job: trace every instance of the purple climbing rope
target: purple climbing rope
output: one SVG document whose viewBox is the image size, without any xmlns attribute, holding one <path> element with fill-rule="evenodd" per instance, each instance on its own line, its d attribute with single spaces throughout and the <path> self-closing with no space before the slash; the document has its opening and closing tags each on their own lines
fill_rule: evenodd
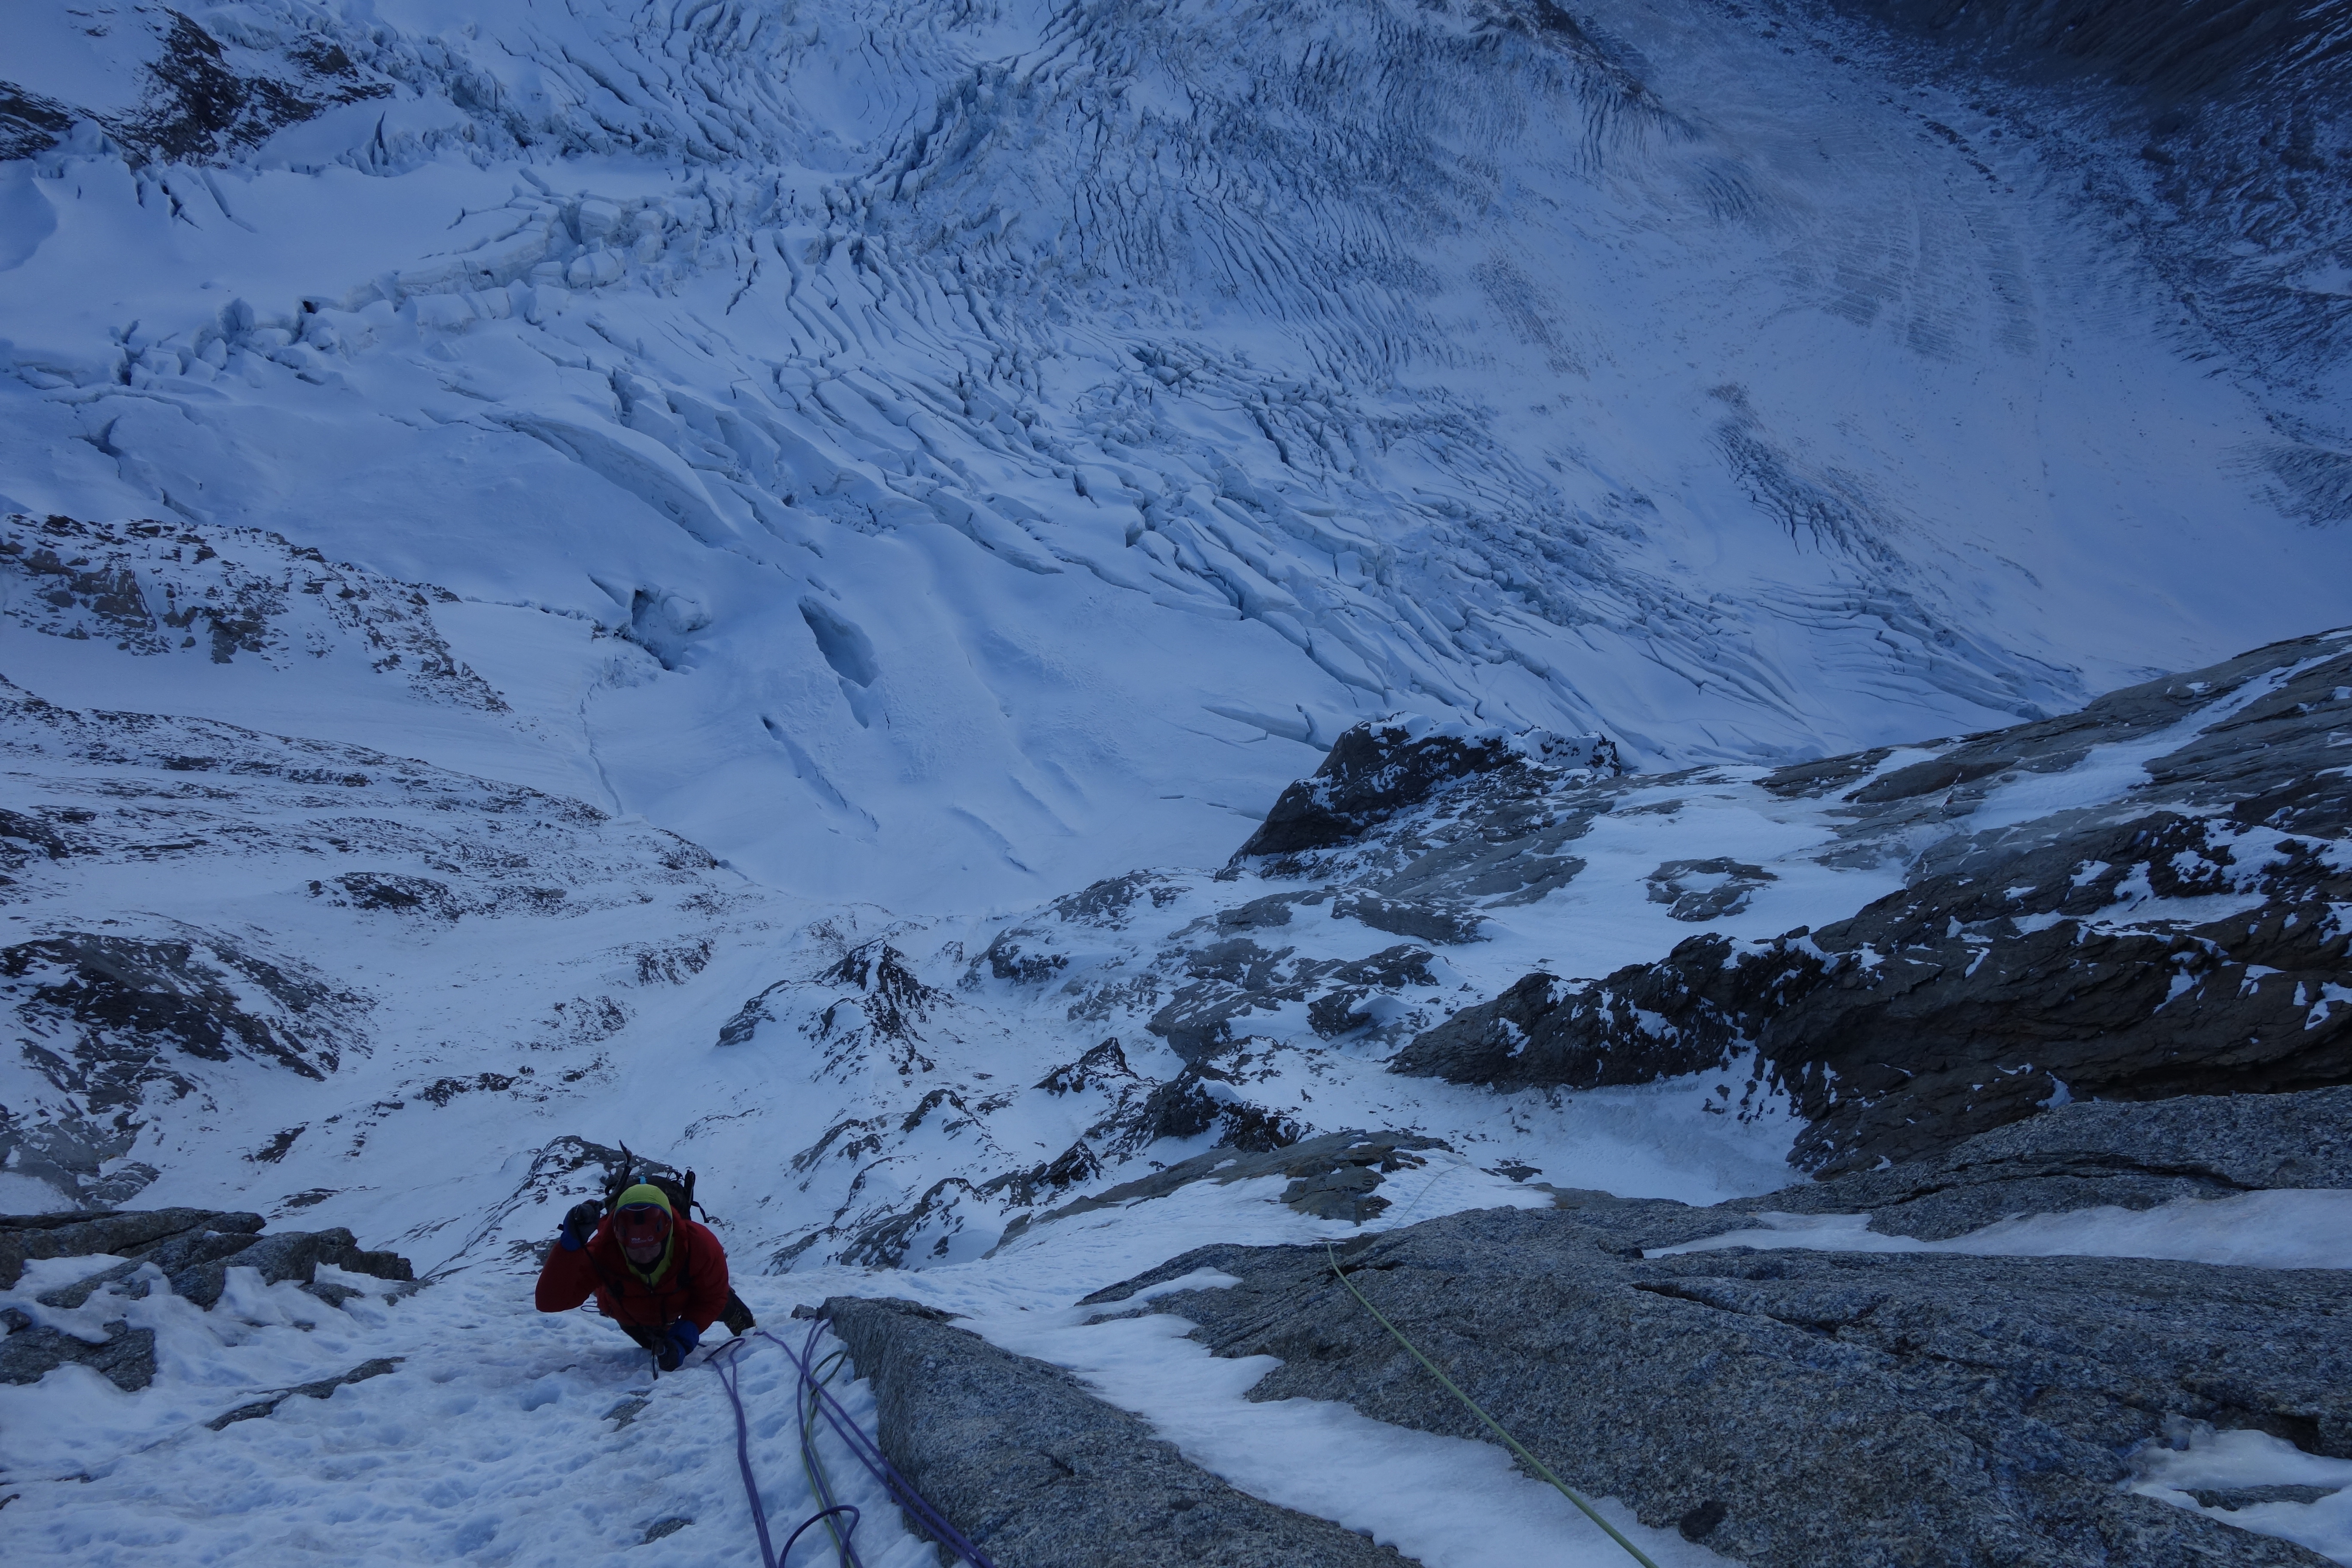
<svg viewBox="0 0 2352 1568">
<path fill-rule="evenodd" d="M 739 1466 L 758 1538 L 763 1568 L 778 1568 L 779 1557 L 774 1552 L 763 1503 L 760 1496 L 749 1453 L 747 1419 L 740 1391 L 740 1369 L 734 1362 L 745 1342 L 740 1337 L 709 1359 L 726 1389 L 733 1408 Z M 785 1547 L 787 1553 L 801 1531 L 796 1530 Z"/>
<path fill-rule="evenodd" d="M 799 1352 L 762 1329 L 753 1332 L 785 1352 L 799 1373 L 802 1399 L 811 1399 L 832 1430 L 906 1513 L 922 1529 L 972 1568 L 996 1568 L 996 1564 L 933 1508 L 892 1465 L 817 1376 L 815 1349 L 824 1325 L 814 1324 L 804 1347 Z M 735 1363 L 750 1338 L 739 1337 L 708 1358 L 729 1394 L 733 1410 L 739 1466 L 757 1534 L 763 1568 L 781 1568 L 802 1534 L 824 1520 L 846 1513 L 850 1525 L 837 1536 L 838 1552 L 845 1568 L 862 1568 L 850 1541 L 861 1515 L 856 1507 L 835 1500 L 822 1467 L 808 1451 L 814 1434 L 803 1422 L 803 1448 L 819 1509 L 793 1531 L 781 1553 L 776 1551 L 750 1458 L 747 1417 L 740 1389 L 740 1368 Z"/>
<path fill-rule="evenodd" d="M 804 1394 L 814 1395 L 830 1427 L 916 1524 L 971 1568 L 997 1568 L 992 1558 L 967 1539 L 906 1479 L 815 1375 L 815 1348 L 824 1324 L 813 1324 L 803 1350 L 799 1352 L 763 1329 L 753 1331 L 785 1352 L 799 1371 Z"/>
<path fill-rule="evenodd" d="M 802 1522 L 787 1539 L 782 1555 L 787 1558 L 801 1534 L 833 1515 L 846 1513 L 849 1517 L 848 1531 L 843 1538 L 845 1543 L 854 1533 L 861 1516 L 856 1506 L 845 1504 L 835 1504 L 823 1509 Z"/>
</svg>

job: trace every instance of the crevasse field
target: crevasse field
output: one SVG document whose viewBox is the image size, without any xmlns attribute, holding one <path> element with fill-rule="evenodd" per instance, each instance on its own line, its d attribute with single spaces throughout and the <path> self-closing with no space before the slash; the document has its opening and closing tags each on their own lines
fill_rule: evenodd
<svg viewBox="0 0 2352 1568">
<path fill-rule="evenodd" d="M 2055 91 L 1945 87 L 1851 21 L 1696 0 L 990 4 L 816 0 L 268 0 L 190 6 L 210 54 L 154 5 L 0 0 L 0 128 L 43 126 L 0 165 L 0 527 L 142 595 L 169 632 L 125 634 L 94 591 L 0 584 L 0 794 L 90 811 L 92 847 L 36 860 L 6 889 L 6 943 L 68 930 L 195 943 L 282 1045 L 76 1079 L 0 1060 L 0 1210 L 99 1200 L 257 1210 L 281 1229 L 343 1226 L 436 1276 L 418 1294 L 330 1307 L 289 1285 L 127 1308 L 158 1339 L 155 1384 L 128 1394 L 82 1367 L 0 1391 L 0 1522 L 11 1563 L 757 1563 L 723 1393 L 707 1373 L 661 1378 L 593 1315 L 536 1316 L 529 1279 L 562 1212 L 594 1185 L 580 1139 L 696 1167 L 745 1299 L 771 1323 L 829 1294 L 904 1295 L 964 1313 L 996 1342 L 1070 1367 L 1235 1485 L 1445 1565 L 1622 1562 L 1617 1549 L 1493 1447 L 1383 1426 L 1337 1405 L 1244 1400 L 1263 1367 L 1213 1358 L 1162 1316 L 1088 1325 L 1075 1300 L 1198 1245 L 1352 1236 L 1245 1181 L 1003 1234 L 1013 1219 L 1207 1151 L 1216 1137 L 1134 1139 L 1133 1108 L 1181 1066 L 1129 984 L 1245 896 L 1213 877 L 1286 786 L 1366 719 L 1608 738 L 1633 773 L 1677 776 L 1582 840 L 1583 877 L 1431 962 L 1423 1000 L 1328 1047 L 1298 1003 L 1258 1017 L 1249 1099 L 1310 1131 L 1398 1128 L 1448 1141 L 1373 1226 L 1544 1196 L 1509 1175 L 1703 1204 L 1785 1184 L 1790 1117 L 1696 1081 L 1517 1097 L 1383 1073 L 1397 1039 L 1539 967 L 1580 978 L 1661 955 L 1684 935 L 1644 878 L 1674 857 L 1733 856 L 1776 876 L 1712 929 L 1756 937 L 1835 919 L 1902 883 L 1901 863 L 1823 865 L 1832 813 L 1755 787 L 1768 765 L 1992 729 L 2346 618 L 2352 532 L 2317 515 L 2279 453 L 2343 424 L 2345 368 L 2265 357 L 2182 303 L 2153 163 Z M 2015 1223 L 1978 1249 L 2246 1260 L 2228 1225 L 2165 1214 Z M 989 960 L 1006 931 L 1129 872 L 1136 915 L 1058 955 L 1053 987 Z M 754 1465 L 786 1529 L 808 1508 L 785 1362 L 746 1353 Z M 2271 1266 L 2352 1268 L 2345 1210 L 2324 1195 L 2263 1209 Z M 214 1432 L 222 1410 L 382 1355 L 400 1372 Z M 1306 961 L 1353 962 L 1396 941 L 1339 915 L 1284 937 Z M 930 1552 L 862 1480 L 864 1561 L 912 1568 Z M 2292 1481 L 2327 1461 L 2239 1447 L 2177 1458 Z M 1663 1564 L 1728 1561 L 1601 1503 Z M 2304 256 L 2278 276 L 2322 304 L 2346 294 L 2343 268 Z M 1123 1079 L 1046 1086 L 1108 1037 Z M 24 1307 L 87 1264 L 55 1259 L 0 1299 Z M 1853 1226 L 1790 1222 L 1798 1244 L 1878 1246 Z M 2352 1563 L 2352 1516 L 2313 1546 Z"/>
</svg>

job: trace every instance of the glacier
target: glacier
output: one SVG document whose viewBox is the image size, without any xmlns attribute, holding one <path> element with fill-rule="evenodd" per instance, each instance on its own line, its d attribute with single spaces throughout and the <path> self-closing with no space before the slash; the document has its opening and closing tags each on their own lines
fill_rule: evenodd
<svg viewBox="0 0 2352 1568">
<path fill-rule="evenodd" d="M 1971 104 L 1879 76 L 1834 21 L 1734 24 L 1700 7 L 1171 7 L 503 6 L 477 18 L 430 5 L 212 7 L 229 65 L 269 63 L 309 116 L 271 131 L 254 109 L 213 136 L 218 166 L 142 157 L 134 135 L 151 14 L 106 9 L 11 47 L 18 89 L 93 120 L 9 168 L 14 261 L 1 301 L 11 510 L 255 528 L 460 597 L 458 651 L 542 727 L 531 759 L 425 753 L 508 777 L 570 769 L 573 793 L 684 831 L 761 880 L 817 896 L 939 910 L 1045 892 L 1180 853 L 1262 810 L 1348 724 L 1399 707 L 1611 733 L 1645 765 L 1803 757 L 2040 716 L 2123 681 L 2330 622 L 2342 535 L 2294 516 L 2260 467 L 2277 440 L 2258 374 L 2169 306 L 2164 272 L 2042 148 L 2032 101 Z M 581 654 L 581 626 L 636 643 L 621 674 Z M 66 698 L 121 681 L 102 662 L 41 673 Z"/>
</svg>

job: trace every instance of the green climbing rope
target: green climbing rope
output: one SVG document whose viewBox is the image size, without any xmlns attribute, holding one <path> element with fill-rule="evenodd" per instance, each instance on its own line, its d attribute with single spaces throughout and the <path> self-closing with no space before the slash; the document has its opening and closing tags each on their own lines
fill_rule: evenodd
<svg viewBox="0 0 2352 1568">
<path fill-rule="evenodd" d="M 838 1348 L 816 1364 L 805 1394 L 801 1413 L 801 1446 L 803 1467 L 813 1495 L 821 1499 L 830 1496 L 829 1480 L 814 1443 L 813 1429 L 823 1388 L 829 1384 L 835 1371 L 847 1358 L 846 1347 Z M 850 1562 L 844 1535 L 832 1516 L 825 1517 L 825 1529 L 834 1541 L 838 1561 Z"/>
<path fill-rule="evenodd" d="M 1585 1498 L 1565 1483 L 1496 1421 L 1429 1358 L 1358 1289 L 1341 1267 L 1332 1244 L 1327 1240 L 1327 1252 L 1333 1273 L 1349 1291 L 1412 1355 L 1528 1467 L 1559 1491 L 1644 1568 L 1658 1568 L 1655 1563 L 1594 1509 Z"/>
</svg>

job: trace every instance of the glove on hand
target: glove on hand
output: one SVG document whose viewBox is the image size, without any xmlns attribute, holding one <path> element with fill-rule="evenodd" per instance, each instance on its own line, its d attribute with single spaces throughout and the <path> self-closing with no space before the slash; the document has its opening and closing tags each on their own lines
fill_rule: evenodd
<svg viewBox="0 0 2352 1568">
<path fill-rule="evenodd" d="M 701 1331 L 689 1320 L 680 1319 L 666 1329 L 656 1352 L 660 1371 L 675 1372 L 688 1354 L 698 1344 Z"/>
<path fill-rule="evenodd" d="M 603 1205 L 599 1201 L 591 1199 L 577 1205 L 566 1214 L 559 1237 L 559 1245 L 568 1250 L 580 1250 L 593 1235 L 602 1218 Z"/>
</svg>

